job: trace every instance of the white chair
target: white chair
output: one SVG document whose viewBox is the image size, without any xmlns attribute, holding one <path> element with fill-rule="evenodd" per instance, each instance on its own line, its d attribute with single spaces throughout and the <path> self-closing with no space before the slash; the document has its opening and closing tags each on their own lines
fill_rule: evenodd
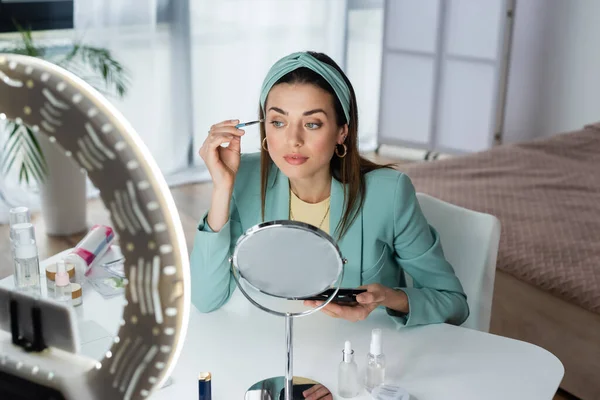
<svg viewBox="0 0 600 400">
<path fill-rule="evenodd" d="M 500 236 L 500 221 L 492 215 L 474 211 L 448 203 L 423 193 L 417 193 L 417 197 L 422 210 L 430 225 L 439 233 L 442 247 L 446 257 L 453 267 L 464 288 L 470 310 L 470 316 L 461 326 L 485 332 L 489 332 L 496 265 Z"/>
</svg>

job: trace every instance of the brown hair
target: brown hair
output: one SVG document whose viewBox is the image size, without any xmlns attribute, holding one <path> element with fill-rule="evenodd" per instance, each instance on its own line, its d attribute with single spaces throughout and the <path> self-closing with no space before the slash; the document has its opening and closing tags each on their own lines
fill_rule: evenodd
<svg viewBox="0 0 600 400">
<path fill-rule="evenodd" d="M 339 240 L 346 232 L 357 216 L 364 202 L 365 188 L 365 174 L 371 171 L 383 168 L 390 168 L 393 164 L 381 165 L 372 162 L 360 156 L 358 149 L 358 117 L 356 96 L 351 83 L 342 70 L 330 57 L 322 53 L 307 52 L 320 61 L 329 64 L 340 72 L 351 93 L 350 106 L 350 119 L 348 127 L 348 134 L 345 141 L 347 152 L 344 158 L 333 155 L 330 164 L 331 175 L 344 185 L 344 210 L 339 224 L 336 228 Z M 315 72 L 305 67 L 301 67 L 285 75 L 276 82 L 274 86 L 281 83 L 289 83 L 312 84 L 330 93 L 333 99 L 337 125 L 341 127 L 348 122 L 344 114 L 342 106 L 333 89 L 325 79 Z M 261 147 L 261 190 L 262 218 L 264 222 L 266 194 L 269 170 L 273 162 L 268 152 Z M 264 121 L 260 125 L 260 136 L 261 144 L 266 136 Z M 264 113 L 259 104 L 259 111 L 260 119 L 264 119 Z"/>
</svg>

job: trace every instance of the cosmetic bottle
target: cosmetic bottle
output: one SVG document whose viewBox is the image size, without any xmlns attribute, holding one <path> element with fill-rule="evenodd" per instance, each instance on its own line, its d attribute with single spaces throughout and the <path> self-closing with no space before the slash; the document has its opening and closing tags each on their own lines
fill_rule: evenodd
<svg viewBox="0 0 600 400">
<path fill-rule="evenodd" d="M 71 306 L 72 300 L 71 283 L 69 277 L 66 266 L 64 260 L 61 260 L 57 262 L 56 268 L 54 297 L 57 301 L 65 303 Z"/>
<path fill-rule="evenodd" d="M 74 265 L 75 269 L 75 283 L 83 284 L 84 278 L 95 264 L 106 252 L 112 243 L 114 238 L 114 232 L 111 227 L 103 225 L 94 225 L 81 241 L 78 243 L 66 257 L 67 262 Z"/>
<path fill-rule="evenodd" d="M 30 223 L 31 221 L 29 209 L 26 207 L 17 207 L 9 210 L 9 217 L 10 235 L 10 239 L 14 241 L 15 239 L 13 226 L 18 224 L 25 223 Z"/>
<path fill-rule="evenodd" d="M 46 275 L 46 279 L 47 291 L 50 296 L 54 292 L 55 288 L 55 283 L 57 268 L 57 263 L 51 264 L 47 266 L 45 271 Z M 74 280 L 75 272 L 73 264 L 65 263 L 67 274 L 69 275 L 69 279 L 72 283 Z"/>
<path fill-rule="evenodd" d="M 385 375 L 385 357 L 382 350 L 382 333 L 381 329 L 373 329 L 371 337 L 370 350 L 367 356 L 367 361 L 365 381 L 365 388 L 369 393 L 376 387 L 384 383 Z"/>
<path fill-rule="evenodd" d="M 29 209 L 26 207 L 17 207 L 9 209 L 9 237 L 11 249 L 11 254 L 14 263 L 15 255 L 15 246 L 16 236 L 14 226 L 19 224 L 26 223 L 30 223 L 31 221 Z"/>
<path fill-rule="evenodd" d="M 82 286 L 76 283 L 71 283 L 70 285 L 71 289 L 71 293 L 72 305 L 75 307 L 82 305 L 83 300 L 82 293 Z"/>
<path fill-rule="evenodd" d="M 338 393 L 341 398 L 352 398 L 358 396 L 360 389 L 360 384 L 357 365 L 353 358 L 354 352 L 351 347 L 351 342 L 346 340 L 343 352 L 343 358 L 338 367 Z"/>
<path fill-rule="evenodd" d="M 41 280 L 39 266 L 38 251 L 35 240 L 33 224 L 29 223 L 21 223 L 13 225 L 14 247 L 15 275 L 14 273 L 15 287 L 19 290 L 32 295 L 41 295 Z"/>
</svg>

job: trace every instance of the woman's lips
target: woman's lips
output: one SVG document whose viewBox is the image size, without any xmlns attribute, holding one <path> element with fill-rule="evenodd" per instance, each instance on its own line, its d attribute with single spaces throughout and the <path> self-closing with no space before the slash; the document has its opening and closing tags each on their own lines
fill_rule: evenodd
<svg viewBox="0 0 600 400">
<path fill-rule="evenodd" d="M 308 159 L 308 157 L 302 156 L 298 154 L 290 154 L 285 156 L 284 157 L 284 158 L 288 164 L 295 165 L 300 165 L 305 163 Z"/>
</svg>

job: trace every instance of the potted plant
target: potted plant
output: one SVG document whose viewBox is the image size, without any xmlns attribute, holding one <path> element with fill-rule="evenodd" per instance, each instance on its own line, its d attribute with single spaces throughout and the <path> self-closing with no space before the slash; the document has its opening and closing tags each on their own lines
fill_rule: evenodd
<svg viewBox="0 0 600 400">
<path fill-rule="evenodd" d="M 54 144 L 49 142 L 45 135 L 39 135 L 26 125 L 11 121 L 5 121 L 4 127 L 8 130 L 8 136 L 2 147 L 0 155 L 0 173 L 5 176 L 12 171 L 17 171 L 19 184 L 30 186 L 37 185 L 41 199 L 41 208 L 46 233 L 50 235 L 69 235 L 87 230 L 86 211 L 86 189 L 87 177 L 73 161 L 65 156 Z M 26 55 L 42 58 L 68 70 L 87 82 L 105 96 L 125 97 L 129 85 L 129 74 L 121 64 L 113 58 L 109 50 L 85 45 L 80 42 L 39 46 L 34 43 L 30 29 L 24 29 L 15 22 L 21 40 L 9 45 L 4 45 L 0 52 Z"/>
</svg>

